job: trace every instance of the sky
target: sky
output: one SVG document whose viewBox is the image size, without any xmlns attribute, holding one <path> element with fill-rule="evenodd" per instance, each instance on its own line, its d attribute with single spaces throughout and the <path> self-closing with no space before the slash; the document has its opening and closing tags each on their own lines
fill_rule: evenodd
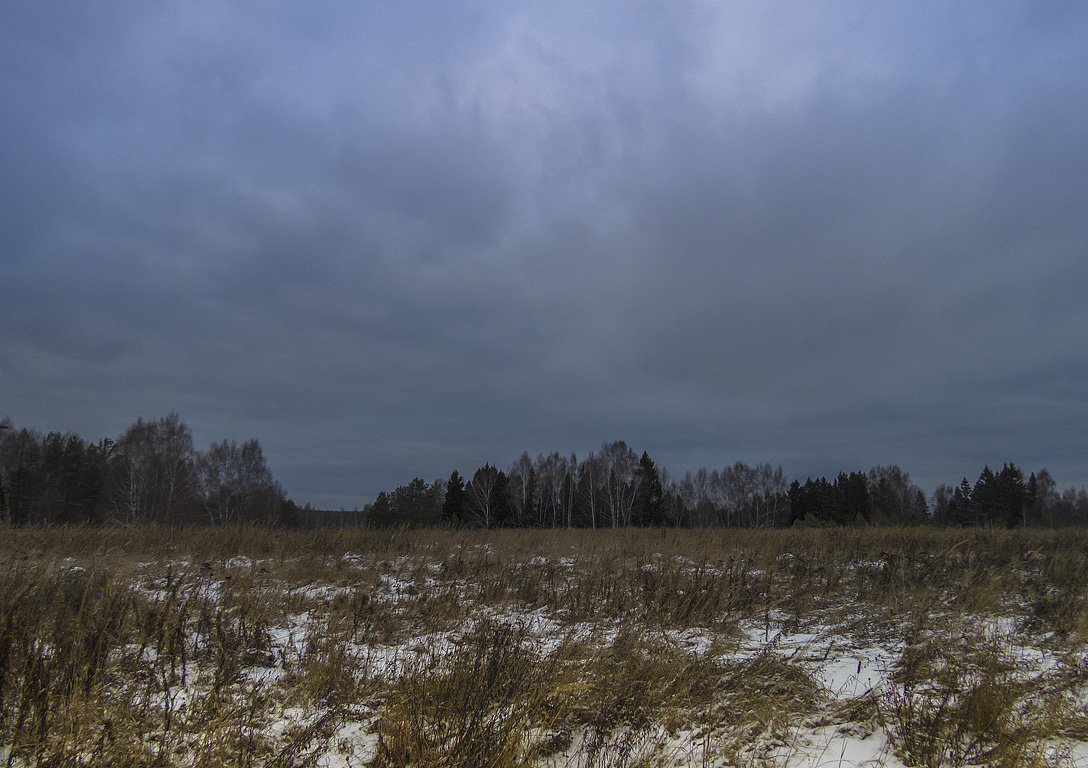
<svg viewBox="0 0 1088 768">
<path fill-rule="evenodd" d="M 622 439 L 678 476 L 689 470 L 769 462 L 798 478 L 898 464 L 927 490 L 1011 461 L 1028 471 L 1047 467 L 1061 487 L 1088 485 L 1088 5 L 1083 2 L 621 1 L 384 2 L 193 0 L 178 2 L 13 0 L 0 5 L 0 411 L 19 427 L 117 438 L 132 422 L 178 412 L 201 449 L 220 439 L 259 439 L 276 477 L 299 504 L 350 510 L 417 476 L 430 480 L 552 451 L 583 455 Z"/>
</svg>

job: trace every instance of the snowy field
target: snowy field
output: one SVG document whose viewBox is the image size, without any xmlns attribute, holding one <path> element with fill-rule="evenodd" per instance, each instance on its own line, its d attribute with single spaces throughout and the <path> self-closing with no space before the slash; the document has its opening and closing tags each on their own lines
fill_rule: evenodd
<svg viewBox="0 0 1088 768">
<path fill-rule="evenodd" d="M 845 531 L 729 532 L 299 532 L 19 532 L 1 549 L 0 756 L 8 765 L 577 766 L 1088 766 L 1088 538 L 1081 532 Z"/>
</svg>

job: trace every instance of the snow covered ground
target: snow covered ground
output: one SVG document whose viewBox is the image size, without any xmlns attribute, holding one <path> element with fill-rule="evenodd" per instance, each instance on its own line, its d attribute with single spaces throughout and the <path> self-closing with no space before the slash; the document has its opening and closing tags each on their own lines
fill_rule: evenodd
<svg viewBox="0 0 1088 768">
<path fill-rule="evenodd" d="M 663 552 L 616 553 L 601 544 L 585 552 L 572 545 L 531 554 L 503 551 L 501 541 L 466 545 L 431 544 L 342 552 L 310 559 L 238 555 L 205 561 L 181 556 L 115 565 L 134 618 L 109 656 L 115 701 L 94 705 L 112 714 L 87 723 L 72 739 L 88 743 L 72 764 L 94 764 L 127 717 L 132 754 L 158 755 L 163 765 L 238 764 L 347 768 L 402 765 L 472 765 L 477 754 L 481 764 L 562 767 L 903 768 L 916 765 L 985 765 L 1088 768 L 1088 645 L 1069 618 L 1059 625 L 1012 593 L 988 599 L 961 591 L 963 582 L 981 590 L 976 570 L 917 601 L 902 595 L 887 597 L 871 583 L 896 566 L 871 558 L 844 564 L 840 574 L 792 555 L 739 560 Z M 1060 584 L 1040 586 L 1030 558 L 1022 576 L 1047 607 L 1072 599 Z M 38 764 L 25 747 L 11 757 L 14 718 L 1 727 L 0 761 L 21 767 Z M 61 581 L 90 579 L 96 565 L 64 558 L 49 565 Z M 172 646 L 167 630 L 172 620 L 180 633 Z M 45 643 L 43 659 L 59 655 Z M 966 601 L 986 609 L 961 610 Z"/>
<path fill-rule="evenodd" d="M 887 634 L 880 642 L 867 643 L 835 626 L 814 623 L 798 628 L 794 617 L 772 613 L 739 623 L 739 632 L 721 633 L 699 627 L 681 629 L 643 628 L 646 633 L 674 646 L 680 653 L 741 664 L 769 653 L 809 673 L 820 688 L 819 709 L 795 722 L 766 729 L 754 728 L 749 743 L 722 751 L 715 746 L 730 739 L 710 729 L 668 729 L 657 723 L 640 729 L 621 727 L 605 737 L 585 729 L 571 734 L 565 748 L 539 760 L 540 766 L 603 765 L 657 765 L 681 768 L 729 764 L 787 768 L 866 767 L 901 768 L 905 765 L 880 717 L 851 715 L 851 704 L 871 702 L 895 688 L 894 677 L 906 648 L 903 640 Z M 453 630 L 410 635 L 396 643 L 352 645 L 350 651 L 366 665 L 368 676 L 393 681 L 424 653 L 439 657 L 452 652 L 474 623 L 485 620 L 516 627 L 542 657 L 575 638 L 608 646 L 625 627 L 623 620 L 570 623 L 544 609 L 529 610 L 508 604 L 500 606 L 478 605 L 467 623 Z M 1019 644 L 1016 617 L 971 617 L 965 628 L 995 643 L 1017 666 L 1022 679 L 1028 680 L 1068 663 L 1068 653 L 1053 654 L 1036 644 Z M 328 740 L 328 748 L 316 758 L 316 765 L 336 768 L 371 764 L 379 754 L 379 737 L 372 731 L 373 712 L 341 724 Z M 442 588 L 441 578 L 419 575 L 418 564 L 395 562 L 392 573 L 381 573 L 371 593 L 373 599 L 394 607 L 425 590 Z M 269 628 L 274 658 L 300 658 L 314 613 L 291 615 L 286 625 Z M 1034 753 L 1039 765 L 1088 766 L 1088 741 L 1056 738 L 1037 745 Z M 303 599 L 324 604 L 351 588 L 312 584 L 296 591 Z M 284 724 L 273 726 L 273 732 L 308 716 L 303 708 L 284 709 Z M 345 555 L 346 567 L 364 567 L 364 559 L 358 555 Z M 276 679 L 282 669 L 262 670 L 264 684 Z M 538 556 L 531 565 L 548 566 L 548 559 Z M 553 564 L 562 569 L 572 566 L 569 558 Z M 398 576 L 396 572 L 415 571 L 413 578 Z M 589 740 L 604 742 L 589 748 Z"/>
</svg>

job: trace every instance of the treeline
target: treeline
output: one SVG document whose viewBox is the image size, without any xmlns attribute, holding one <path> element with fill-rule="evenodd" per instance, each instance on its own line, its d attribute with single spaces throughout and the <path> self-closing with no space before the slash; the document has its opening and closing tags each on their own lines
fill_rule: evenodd
<svg viewBox="0 0 1088 768">
<path fill-rule="evenodd" d="M 77 435 L 52 432 L 43 436 L 29 429 L 15 429 L 7 418 L 0 425 L 0 516 L 9 525 L 101 524 L 232 524 L 297 525 L 300 512 L 274 479 L 257 439 L 240 444 L 226 440 L 213 444 L 205 451 L 195 450 L 191 431 L 174 412 L 156 421 L 138 420 L 119 437 L 89 444 Z"/>
<path fill-rule="evenodd" d="M 428 482 L 420 478 L 379 496 L 362 510 L 332 512 L 297 508 L 274 478 L 256 439 L 239 445 L 226 439 L 201 452 L 194 447 L 191 431 L 174 412 L 156 421 L 138 420 L 119 437 L 90 443 L 76 435 L 15 429 L 9 420 L 0 421 L 0 520 L 9 525 L 97 524 L 258 525 L 301 527 L 368 525 L 373 527 L 416 526 L 576 528 L 668 527 L 734 527 L 757 528 L 850 525 L 1059 526 L 1088 524 L 1088 496 L 1084 489 L 1061 492 L 1045 468 L 1025 478 L 1021 469 L 1009 463 L 996 473 L 986 466 L 973 484 L 964 478 L 958 486 L 940 486 L 930 498 L 897 466 L 878 466 L 867 471 L 787 482 L 781 467 L 737 463 L 719 470 L 700 469 L 675 480 L 645 452 L 638 454 L 622 440 L 609 443 L 580 460 L 574 454 L 522 455 L 505 470 L 487 463 L 464 477 L 456 469 L 448 479 Z"/>
<path fill-rule="evenodd" d="M 721 470 L 701 469 L 674 480 L 644 452 L 640 456 L 623 441 L 616 441 L 581 459 L 554 453 L 531 459 L 526 452 L 505 471 L 487 463 L 467 477 L 455 470 L 447 480 L 424 481 L 421 477 L 390 492 L 383 492 L 363 510 L 363 522 L 374 527 L 447 525 L 478 528 L 535 527 L 612 528 L 638 526 L 705 527 L 762 527 L 864 525 L 1063 526 L 1088 524 L 1088 492 L 1071 488 L 1060 495 L 1047 469 L 1032 473 L 1026 480 L 1021 469 L 1008 463 L 997 474 L 985 466 L 974 485 L 964 478 L 959 486 L 942 486 L 930 497 L 898 466 L 877 466 L 866 472 L 840 473 L 833 481 L 823 477 L 787 482 L 781 467 L 736 463 Z"/>
</svg>

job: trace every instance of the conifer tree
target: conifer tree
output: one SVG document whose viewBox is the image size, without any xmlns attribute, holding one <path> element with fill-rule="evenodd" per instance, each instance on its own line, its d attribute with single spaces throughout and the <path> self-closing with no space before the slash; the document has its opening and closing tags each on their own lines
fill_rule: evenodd
<svg viewBox="0 0 1088 768">
<path fill-rule="evenodd" d="M 391 524 L 393 517 L 393 512 L 391 500 L 389 495 L 385 490 L 378 493 L 374 502 L 364 510 L 366 524 L 372 527 L 385 527 Z"/>
<path fill-rule="evenodd" d="M 451 474 L 446 486 L 445 499 L 442 508 L 442 520 L 448 524 L 459 524 L 464 522 L 465 490 L 464 481 L 458 471 L 454 470 Z"/>
<path fill-rule="evenodd" d="M 995 522 L 1003 524 L 1011 528 L 1025 523 L 1025 514 L 1028 501 L 1028 491 L 1025 486 L 1022 471 L 1014 464 L 1005 464 L 1001 472 L 997 474 L 996 479 L 997 513 L 999 517 Z"/>
<path fill-rule="evenodd" d="M 665 510 L 664 493 L 656 465 L 644 450 L 640 459 L 637 471 L 639 478 L 634 504 L 633 524 L 639 526 L 656 526 L 665 524 Z"/>
<path fill-rule="evenodd" d="M 965 476 L 953 493 L 951 503 L 951 522 L 956 525 L 965 526 L 974 524 L 974 517 L 972 499 L 972 487 Z"/>
</svg>

